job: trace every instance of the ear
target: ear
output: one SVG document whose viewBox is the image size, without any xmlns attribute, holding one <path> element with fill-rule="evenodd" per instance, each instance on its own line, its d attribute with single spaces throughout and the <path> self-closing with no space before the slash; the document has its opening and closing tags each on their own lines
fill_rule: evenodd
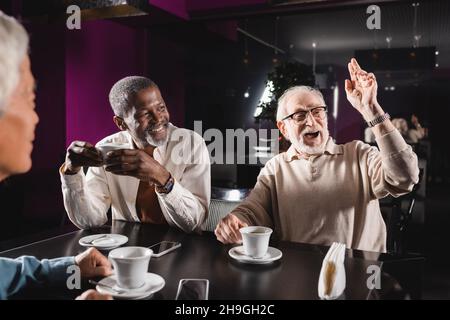
<svg viewBox="0 0 450 320">
<path fill-rule="evenodd" d="M 289 141 L 289 138 L 287 130 L 285 121 L 277 121 L 276 124 L 278 128 L 282 134 L 285 138 L 285 139 Z"/>
<path fill-rule="evenodd" d="M 113 119 L 114 122 L 118 128 L 122 131 L 126 131 L 128 128 L 123 119 L 117 116 L 114 116 Z"/>
</svg>

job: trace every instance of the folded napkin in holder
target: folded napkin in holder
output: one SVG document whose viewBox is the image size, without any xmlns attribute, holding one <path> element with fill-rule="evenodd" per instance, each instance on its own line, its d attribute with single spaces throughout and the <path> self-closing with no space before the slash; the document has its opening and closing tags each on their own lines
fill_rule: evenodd
<svg viewBox="0 0 450 320">
<path fill-rule="evenodd" d="M 323 261 L 318 284 L 318 294 L 321 299 L 330 300 L 338 299 L 341 296 L 345 289 L 346 283 L 345 266 L 344 268 L 345 250 L 346 248 L 345 244 L 334 242 L 327 253 Z"/>
</svg>

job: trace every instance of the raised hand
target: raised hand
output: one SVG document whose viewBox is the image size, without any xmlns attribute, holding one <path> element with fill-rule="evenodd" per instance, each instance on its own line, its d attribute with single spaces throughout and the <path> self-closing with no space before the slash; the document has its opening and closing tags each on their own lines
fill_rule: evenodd
<svg viewBox="0 0 450 320">
<path fill-rule="evenodd" d="M 81 141 L 73 141 L 68 148 L 66 153 L 65 164 L 65 173 L 70 174 L 74 174 L 78 172 L 83 166 L 93 166 L 97 167 L 102 165 L 103 161 L 101 153 L 91 144 L 87 142 Z"/>
<path fill-rule="evenodd" d="M 383 112 L 377 101 L 377 92 L 378 86 L 374 73 L 368 73 L 360 67 L 356 60 L 353 57 L 348 65 L 350 80 L 346 79 L 345 82 L 345 89 L 348 100 L 355 109 L 362 114 L 366 121 L 370 121 L 376 116 L 383 114 Z"/>
</svg>

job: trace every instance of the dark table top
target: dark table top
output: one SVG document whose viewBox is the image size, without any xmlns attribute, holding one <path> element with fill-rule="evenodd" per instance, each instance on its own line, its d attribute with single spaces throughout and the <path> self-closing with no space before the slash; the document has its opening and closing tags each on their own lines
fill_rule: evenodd
<svg viewBox="0 0 450 320">
<path fill-rule="evenodd" d="M 232 246 L 220 244 L 212 233 L 206 232 L 202 234 L 187 234 L 171 227 L 118 221 L 114 221 L 112 226 L 105 226 L 96 230 L 85 230 L 75 231 L 2 252 L 0 256 L 14 258 L 24 255 L 31 255 L 41 258 L 53 258 L 64 256 L 75 255 L 85 250 L 77 241 L 84 236 L 97 233 L 116 233 L 126 235 L 129 239 L 127 246 L 149 246 L 163 240 L 178 241 L 182 244 L 181 248 L 159 258 L 150 258 L 149 271 L 160 275 L 166 280 L 166 286 L 153 298 L 171 300 L 175 298 L 179 280 L 183 278 L 206 278 L 210 281 L 209 299 L 265 299 L 269 300 L 294 299 L 318 299 L 317 288 L 322 262 L 329 247 L 288 242 L 271 243 L 271 245 L 280 249 L 284 256 L 278 261 L 265 265 L 248 265 L 235 261 L 228 256 L 228 251 Z M 386 254 L 353 250 L 347 250 L 345 259 L 346 287 L 343 299 L 367 299 L 373 297 L 373 291 L 367 287 L 367 280 L 372 273 L 368 273 L 368 266 L 375 265 L 383 269 L 389 264 L 400 265 L 402 270 L 424 260 L 419 257 L 392 257 Z M 73 294 L 64 295 L 62 292 L 60 298 L 73 298 Z M 407 281 L 421 281 L 414 275 Z M 83 289 L 91 288 L 85 284 Z"/>
</svg>

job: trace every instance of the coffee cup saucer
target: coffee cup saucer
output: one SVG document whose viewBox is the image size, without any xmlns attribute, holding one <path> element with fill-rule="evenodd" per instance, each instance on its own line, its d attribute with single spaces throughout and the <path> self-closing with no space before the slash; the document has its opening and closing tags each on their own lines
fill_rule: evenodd
<svg viewBox="0 0 450 320">
<path fill-rule="evenodd" d="M 261 258 L 256 258 L 246 255 L 243 246 L 238 246 L 231 248 L 228 252 L 231 257 L 236 260 L 243 263 L 256 264 L 265 264 L 270 263 L 279 259 L 282 257 L 282 253 L 279 249 L 269 246 L 266 254 Z"/>
<path fill-rule="evenodd" d="M 124 289 L 118 286 L 117 282 L 117 278 L 114 274 L 110 276 L 104 278 L 97 283 L 96 289 L 99 293 L 111 295 L 114 299 L 142 299 L 147 298 L 157 292 L 161 290 L 165 285 L 165 280 L 160 276 L 154 273 L 147 273 L 145 276 L 145 281 L 143 285 L 138 288 L 134 289 Z"/>
<path fill-rule="evenodd" d="M 95 247 L 100 250 L 110 250 L 118 247 L 128 242 L 128 237 L 120 234 L 96 234 L 92 235 L 86 236 L 79 240 L 79 245 L 86 247 Z"/>
</svg>

